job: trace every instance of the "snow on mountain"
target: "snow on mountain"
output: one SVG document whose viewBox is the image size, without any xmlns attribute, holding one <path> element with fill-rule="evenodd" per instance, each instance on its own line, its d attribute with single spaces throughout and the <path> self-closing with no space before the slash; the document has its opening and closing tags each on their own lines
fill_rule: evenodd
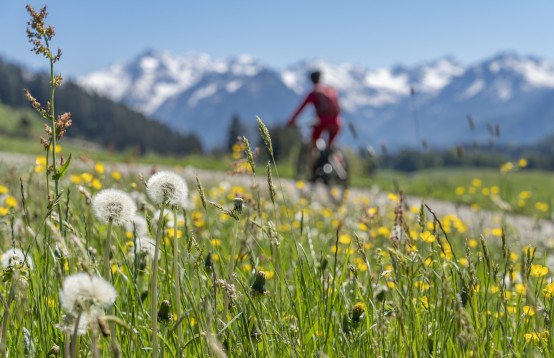
<svg viewBox="0 0 554 358">
<path fill-rule="evenodd" d="M 247 122 L 259 115 L 269 124 L 285 122 L 311 87 L 307 74 L 316 68 L 322 71 L 323 81 L 339 89 L 344 120 L 354 124 L 365 140 L 387 143 L 391 148 L 414 145 L 414 116 L 416 110 L 421 124 L 421 133 L 433 132 L 433 139 L 426 140 L 438 146 L 446 146 L 472 136 L 464 119 L 468 112 L 472 112 L 481 128 L 492 122 L 502 123 L 515 132 L 504 131 L 503 138 L 518 143 L 536 139 L 554 130 L 554 103 L 551 99 L 554 92 L 554 62 L 510 52 L 501 53 L 469 66 L 458 63 L 455 59 L 447 57 L 411 66 L 399 65 L 389 68 L 372 69 L 354 64 L 335 65 L 320 59 L 300 61 L 283 69 L 271 69 L 253 56 L 245 55 L 222 59 L 213 59 L 205 54 L 192 53 L 179 57 L 163 52 L 145 51 L 130 61 L 113 65 L 106 69 L 79 78 L 78 82 L 86 88 L 122 102 L 179 130 L 196 132 L 204 141 L 208 148 L 221 142 L 231 116 L 237 114 Z M 543 128 L 520 124 L 531 119 L 541 124 Z M 344 131 L 343 142 L 354 140 Z M 312 113 L 308 109 L 303 117 L 312 119 Z"/>
</svg>

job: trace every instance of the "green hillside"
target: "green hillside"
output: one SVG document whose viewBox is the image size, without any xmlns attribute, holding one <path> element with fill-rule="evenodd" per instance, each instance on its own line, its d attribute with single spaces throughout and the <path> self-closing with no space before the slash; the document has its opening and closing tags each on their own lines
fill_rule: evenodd
<svg viewBox="0 0 554 358">
<path fill-rule="evenodd" d="M 169 154 L 182 155 L 202 152 L 202 144 L 195 135 L 179 133 L 158 122 L 147 118 L 143 115 L 128 108 L 122 104 L 116 103 L 103 97 L 89 93 L 70 81 L 64 81 L 63 85 L 56 90 L 56 113 L 72 112 L 73 124 L 67 134 L 67 139 L 78 139 L 96 143 L 104 147 L 116 151 L 131 150 L 139 154 L 153 152 L 164 155 Z M 16 120 L 8 118 L 1 124 L 0 131 L 12 135 L 17 132 L 17 137 L 31 137 L 37 135 L 41 131 L 41 127 L 30 113 L 24 110 L 31 108 L 24 95 L 24 89 L 28 89 L 35 98 L 44 105 L 49 97 L 49 79 L 45 74 L 28 72 L 19 66 L 0 60 L 0 104 L 11 107 L 15 110 Z"/>
</svg>

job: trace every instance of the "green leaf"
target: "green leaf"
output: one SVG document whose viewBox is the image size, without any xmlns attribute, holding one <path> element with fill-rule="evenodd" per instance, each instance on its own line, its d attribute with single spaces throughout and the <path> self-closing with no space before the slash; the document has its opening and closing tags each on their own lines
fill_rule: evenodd
<svg viewBox="0 0 554 358">
<path fill-rule="evenodd" d="M 71 161 L 71 154 L 70 154 L 67 160 L 59 169 L 57 173 L 52 176 L 53 181 L 54 180 L 58 180 L 63 176 L 69 165 Z"/>
</svg>

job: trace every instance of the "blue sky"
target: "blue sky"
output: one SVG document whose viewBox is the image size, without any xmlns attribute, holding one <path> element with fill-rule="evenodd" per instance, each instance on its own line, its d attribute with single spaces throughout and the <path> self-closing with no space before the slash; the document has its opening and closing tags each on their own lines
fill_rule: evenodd
<svg viewBox="0 0 554 358">
<path fill-rule="evenodd" d="M 236 0 L 204 1 L 93 0 L 87 1 L 70 0 L 38 1 L 0 0 L 0 57 L 21 63 L 33 68 L 45 67 L 44 61 L 32 53 L 25 32 L 27 16 L 24 6 L 28 2 L 37 9 L 46 4 L 49 12 L 48 23 L 55 26 L 57 33 L 53 46 L 63 48 L 63 58 L 56 69 L 66 75 L 79 75 L 103 68 L 112 63 L 132 58 L 145 49 L 166 50 L 175 55 L 182 55 L 191 51 L 207 53 L 216 59 L 246 53 L 254 56 L 271 66 L 282 67 L 303 59 L 320 58 L 335 64 L 351 62 L 372 68 L 388 67 L 399 63 L 410 65 L 448 55 L 453 56 L 463 63 L 470 63 L 493 55 L 500 51 L 509 50 L 554 59 L 552 40 L 554 33 L 554 1 L 544 0 L 529 1 L 467 0 L 463 1 L 425 0 L 355 0 L 349 1 L 303 0 L 255 1 Z"/>
</svg>

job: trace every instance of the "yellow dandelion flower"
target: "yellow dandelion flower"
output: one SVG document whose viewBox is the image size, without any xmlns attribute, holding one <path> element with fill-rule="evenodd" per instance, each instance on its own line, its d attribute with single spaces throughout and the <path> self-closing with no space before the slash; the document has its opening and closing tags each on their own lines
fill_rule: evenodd
<svg viewBox="0 0 554 358">
<path fill-rule="evenodd" d="M 507 162 L 503 164 L 502 164 L 500 168 L 500 170 L 502 173 L 506 173 L 510 171 L 514 168 L 514 164 L 511 162 Z"/>
<path fill-rule="evenodd" d="M 554 283 L 548 283 L 543 290 L 543 293 L 546 299 L 554 297 Z"/>
<path fill-rule="evenodd" d="M 524 306 L 523 307 L 523 313 L 528 316 L 534 316 L 535 314 L 535 308 L 531 306 L 526 306 L 528 305 Z"/>
<path fill-rule="evenodd" d="M 393 193 L 388 193 L 388 198 L 390 201 L 397 202 L 398 200 L 398 195 L 397 195 Z"/>
<path fill-rule="evenodd" d="M 533 264 L 532 266 L 531 264 L 530 275 L 533 277 L 541 277 L 545 276 L 548 272 L 548 267 L 537 264 Z"/>
<path fill-rule="evenodd" d="M 246 263 L 242 265 L 242 270 L 248 272 L 252 270 L 252 266 L 250 264 Z"/>
<path fill-rule="evenodd" d="M 467 258 L 462 258 L 458 259 L 459 264 L 462 266 L 467 267 L 469 266 L 469 262 Z"/>
<path fill-rule="evenodd" d="M 359 262 L 357 265 L 358 270 L 361 272 L 366 272 L 368 269 L 368 267 L 366 263 L 364 262 Z"/>
<path fill-rule="evenodd" d="M 424 232 L 420 234 L 420 238 L 425 242 L 428 243 L 432 243 L 436 240 L 435 236 L 428 231 L 424 231 Z"/>
<path fill-rule="evenodd" d="M 76 185 L 81 183 L 81 177 L 77 175 L 73 174 L 70 177 L 71 184 L 72 183 Z"/>
<path fill-rule="evenodd" d="M 464 194 L 465 194 L 465 188 L 461 186 L 457 186 L 459 187 L 456 187 L 455 192 L 456 195 L 460 196 Z"/>
<path fill-rule="evenodd" d="M 111 271 L 113 275 L 114 274 L 118 272 L 119 270 L 119 266 L 117 264 L 113 264 L 111 267 Z"/>
<path fill-rule="evenodd" d="M 93 175 L 87 172 L 81 174 L 81 178 L 83 182 L 88 183 L 92 182 L 93 178 Z"/>
<path fill-rule="evenodd" d="M 92 180 L 91 186 L 96 190 L 100 190 L 102 187 L 102 186 L 101 182 L 97 179 L 96 178 Z"/>
<path fill-rule="evenodd" d="M 94 170 L 99 174 L 103 174 L 105 172 L 105 168 L 103 164 L 101 163 L 96 163 L 94 167 Z"/>
<path fill-rule="evenodd" d="M 492 229 L 491 233 L 493 236 L 500 237 L 502 236 L 502 232 L 503 232 L 502 228 L 495 228 L 493 229 Z"/>
<path fill-rule="evenodd" d="M 35 160 L 35 166 L 34 171 L 37 173 L 44 172 L 46 169 L 46 156 L 37 156 Z"/>
<path fill-rule="evenodd" d="M 537 210 L 545 213 L 549 211 L 549 205 L 547 203 L 543 202 L 536 202 L 535 205 L 534 205 Z"/>
<path fill-rule="evenodd" d="M 390 237 L 390 229 L 386 227 L 382 226 L 377 229 L 378 236 L 379 235 L 385 237 Z"/>
<path fill-rule="evenodd" d="M 387 281 L 387 285 L 389 289 L 394 289 L 396 286 L 396 284 L 392 281 Z"/>
<path fill-rule="evenodd" d="M 378 208 L 374 207 L 371 207 L 367 209 L 367 213 L 370 217 L 374 217 L 378 212 Z"/>
<path fill-rule="evenodd" d="M 471 248 L 475 248 L 479 246 L 479 245 L 478 241 L 474 239 L 470 239 L 468 242 L 468 246 Z"/>
<path fill-rule="evenodd" d="M 221 245 L 221 240 L 217 239 L 214 239 L 210 240 L 210 242 L 213 247 L 217 247 Z"/>
<path fill-rule="evenodd" d="M 525 285 L 521 283 L 516 283 L 518 284 L 515 284 L 514 288 L 517 294 L 522 295 L 526 293 L 526 285 Z M 510 292 L 505 292 L 508 293 Z M 509 298 L 508 296 L 507 298 Z"/>
<path fill-rule="evenodd" d="M 425 309 L 429 309 L 429 304 L 427 296 L 423 296 L 420 298 L 420 302 L 423 308 L 424 307 Z"/>
<path fill-rule="evenodd" d="M 518 160 L 518 165 L 520 168 L 524 168 L 527 167 L 528 163 L 526 159 L 524 158 L 522 158 Z"/>
<path fill-rule="evenodd" d="M 431 285 L 423 281 L 416 281 L 414 284 L 415 287 L 420 289 L 421 291 L 425 291 L 429 290 L 430 286 Z"/>
<path fill-rule="evenodd" d="M 524 191 L 520 192 L 518 196 L 520 200 L 521 199 L 524 200 L 528 199 L 532 196 L 531 192 L 527 191 Z"/>
<path fill-rule="evenodd" d="M 5 202 L 4 200 L 5 205 L 9 207 L 10 208 L 15 208 L 13 207 L 17 206 L 17 202 L 16 198 L 10 195 L 9 195 L 5 198 Z"/>
<path fill-rule="evenodd" d="M 117 181 L 121 180 L 122 177 L 120 172 L 118 171 L 113 171 L 111 175 L 113 179 Z"/>
<path fill-rule="evenodd" d="M 472 183 L 471 181 L 472 186 L 476 187 L 480 187 L 482 185 L 482 181 L 478 178 L 476 178 L 472 179 Z"/>
<path fill-rule="evenodd" d="M 346 234 L 340 234 L 338 239 L 339 243 L 344 244 L 342 245 L 347 245 L 351 243 L 352 241 L 352 239 L 350 235 Z"/>
<path fill-rule="evenodd" d="M 509 306 L 508 305 L 507 310 L 509 314 L 513 314 L 517 313 L 517 307 L 513 306 Z"/>
<path fill-rule="evenodd" d="M 2 185 L 0 185 L 0 195 L 2 195 L 8 193 L 8 188 L 6 186 Z"/>
<path fill-rule="evenodd" d="M 0 206 L 0 216 L 2 217 L 8 215 L 9 211 L 9 208 L 4 207 Z"/>
<path fill-rule="evenodd" d="M 305 183 L 302 181 L 297 181 L 296 184 L 296 188 L 299 189 L 303 189 L 305 187 Z"/>
</svg>

